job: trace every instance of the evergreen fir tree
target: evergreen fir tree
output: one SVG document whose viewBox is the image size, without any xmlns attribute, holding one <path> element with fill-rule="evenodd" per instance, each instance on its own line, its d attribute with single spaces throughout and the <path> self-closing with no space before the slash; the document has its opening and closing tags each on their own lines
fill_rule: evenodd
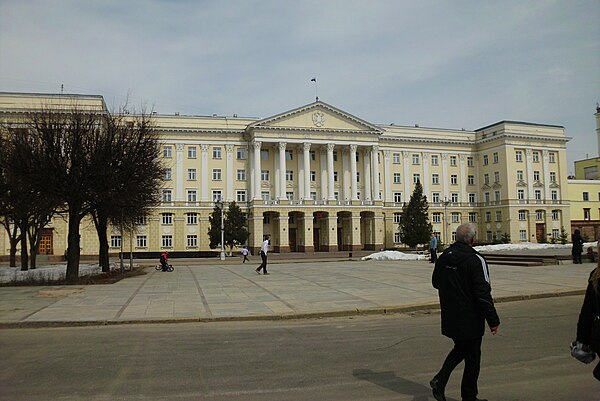
<svg viewBox="0 0 600 401">
<path fill-rule="evenodd" d="M 225 215 L 225 225 L 224 242 L 230 249 L 230 253 L 234 246 L 239 246 L 245 244 L 249 236 L 247 225 L 247 216 L 243 213 L 238 205 L 234 201 L 230 203 Z"/>
<path fill-rule="evenodd" d="M 220 248 L 221 242 L 221 212 L 217 206 L 215 205 L 214 209 L 209 217 L 209 228 L 208 232 L 209 238 L 209 246 L 211 249 Z"/>
<path fill-rule="evenodd" d="M 409 202 L 403 206 L 400 227 L 403 242 L 412 248 L 420 244 L 425 244 L 429 242 L 432 232 L 432 226 L 429 221 L 428 212 L 428 204 L 426 196 L 423 195 L 423 188 L 419 181 L 417 181 Z"/>
</svg>

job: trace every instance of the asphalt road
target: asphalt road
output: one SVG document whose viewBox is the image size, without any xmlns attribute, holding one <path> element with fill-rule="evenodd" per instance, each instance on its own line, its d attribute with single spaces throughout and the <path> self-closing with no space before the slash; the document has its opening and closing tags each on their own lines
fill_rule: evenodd
<svg viewBox="0 0 600 401">
<path fill-rule="evenodd" d="M 451 346 L 451 342 L 439 334 L 439 313 L 292 321 L 168 324 L 29 329 L 8 329 L 0 331 L 0 401 L 38 400 L 261 400 L 320 401 L 388 400 L 433 401 L 428 384 Z M 495 401 L 585 401 L 600 400 L 600 385 L 591 375 L 592 365 L 583 365 L 569 356 L 568 345 L 574 336 L 576 320 L 582 297 L 564 297 L 499 304 L 498 308 L 502 321 L 499 335 L 484 337 L 482 372 L 480 378 L 480 396 Z M 459 385 L 462 368 L 461 364 L 448 385 L 448 400 L 460 400 Z"/>
</svg>

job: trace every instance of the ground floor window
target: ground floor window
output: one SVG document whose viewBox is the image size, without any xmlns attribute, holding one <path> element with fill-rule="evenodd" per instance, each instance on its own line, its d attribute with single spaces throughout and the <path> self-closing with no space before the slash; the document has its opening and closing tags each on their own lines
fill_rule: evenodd
<svg viewBox="0 0 600 401">
<path fill-rule="evenodd" d="M 401 243 L 401 233 L 399 232 L 395 232 L 394 235 L 394 243 L 397 244 Z"/>
<path fill-rule="evenodd" d="M 527 234 L 526 230 L 520 230 L 519 232 L 519 236 L 521 241 L 526 241 L 527 239 Z"/>
<path fill-rule="evenodd" d="M 558 239 L 560 235 L 559 230 L 560 229 L 552 229 L 552 238 L 557 239 Z"/>
<path fill-rule="evenodd" d="M 111 247 L 116 248 L 120 248 L 121 246 L 121 241 L 122 239 L 120 235 L 112 235 L 111 238 Z"/>
<path fill-rule="evenodd" d="M 172 235 L 163 235 L 162 238 L 162 247 L 165 248 L 172 248 Z"/>
<path fill-rule="evenodd" d="M 190 248 L 197 248 L 198 244 L 197 235 L 187 235 L 187 247 Z"/>
<path fill-rule="evenodd" d="M 146 248 L 147 246 L 147 236 L 143 235 L 138 235 L 136 238 L 136 247 L 139 248 Z"/>
</svg>

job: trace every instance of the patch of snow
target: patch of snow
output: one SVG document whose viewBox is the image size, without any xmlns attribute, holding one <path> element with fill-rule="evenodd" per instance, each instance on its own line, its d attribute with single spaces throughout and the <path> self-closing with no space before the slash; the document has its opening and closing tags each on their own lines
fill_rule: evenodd
<svg viewBox="0 0 600 401">
<path fill-rule="evenodd" d="M 549 249 L 570 249 L 572 246 L 572 244 L 563 244 L 538 243 L 522 242 L 524 243 L 510 244 L 500 244 L 480 246 L 473 247 L 479 252 L 485 251 L 486 252 L 490 252 L 510 250 L 512 251 L 517 250 L 526 250 Z M 584 244 L 584 250 L 591 246 L 596 246 L 596 242 L 589 242 Z"/>
<path fill-rule="evenodd" d="M 19 267 L 0 267 L 0 282 L 4 283 L 14 281 L 16 282 L 30 280 L 30 279 L 42 281 L 64 279 L 66 275 L 66 264 L 42 265 L 33 270 L 21 271 Z M 79 277 L 83 277 L 101 274 L 101 267 L 97 264 L 79 264 Z M 110 266 L 111 270 L 115 270 L 121 267 L 119 264 L 111 264 Z"/>
<path fill-rule="evenodd" d="M 377 261 L 386 260 L 425 260 L 429 258 L 425 255 L 413 254 L 407 254 L 402 252 L 396 251 L 381 251 L 361 258 L 361 260 L 379 260 Z"/>
</svg>

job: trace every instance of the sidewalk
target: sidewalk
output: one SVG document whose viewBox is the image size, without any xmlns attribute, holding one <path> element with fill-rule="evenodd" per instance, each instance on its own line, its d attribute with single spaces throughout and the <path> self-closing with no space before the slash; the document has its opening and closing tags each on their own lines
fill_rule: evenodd
<svg viewBox="0 0 600 401">
<path fill-rule="evenodd" d="M 242 264 L 241 259 L 233 258 L 224 261 L 214 260 L 174 259 L 175 271 L 170 273 L 156 271 L 151 265 L 147 270 L 148 274 L 122 280 L 114 284 L 82 286 L 27 287 L 0 287 L 0 328 L 49 326 L 114 324 L 150 322 L 211 321 L 275 319 L 334 316 L 376 313 L 405 312 L 419 310 L 436 309 L 438 305 L 437 291 L 431 286 L 432 265 L 426 261 L 360 261 L 357 254 L 353 260 L 348 260 L 347 255 L 345 259 L 334 260 L 288 259 L 274 260 L 269 266 L 270 276 L 257 275 L 254 270 L 259 263 L 255 256 L 250 263 Z M 590 271 L 596 266 L 592 262 L 580 265 L 566 264 L 561 265 L 526 267 L 491 265 L 490 270 L 494 298 L 499 302 L 521 299 L 579 294 L 583 294 Z"/>
</svg>

